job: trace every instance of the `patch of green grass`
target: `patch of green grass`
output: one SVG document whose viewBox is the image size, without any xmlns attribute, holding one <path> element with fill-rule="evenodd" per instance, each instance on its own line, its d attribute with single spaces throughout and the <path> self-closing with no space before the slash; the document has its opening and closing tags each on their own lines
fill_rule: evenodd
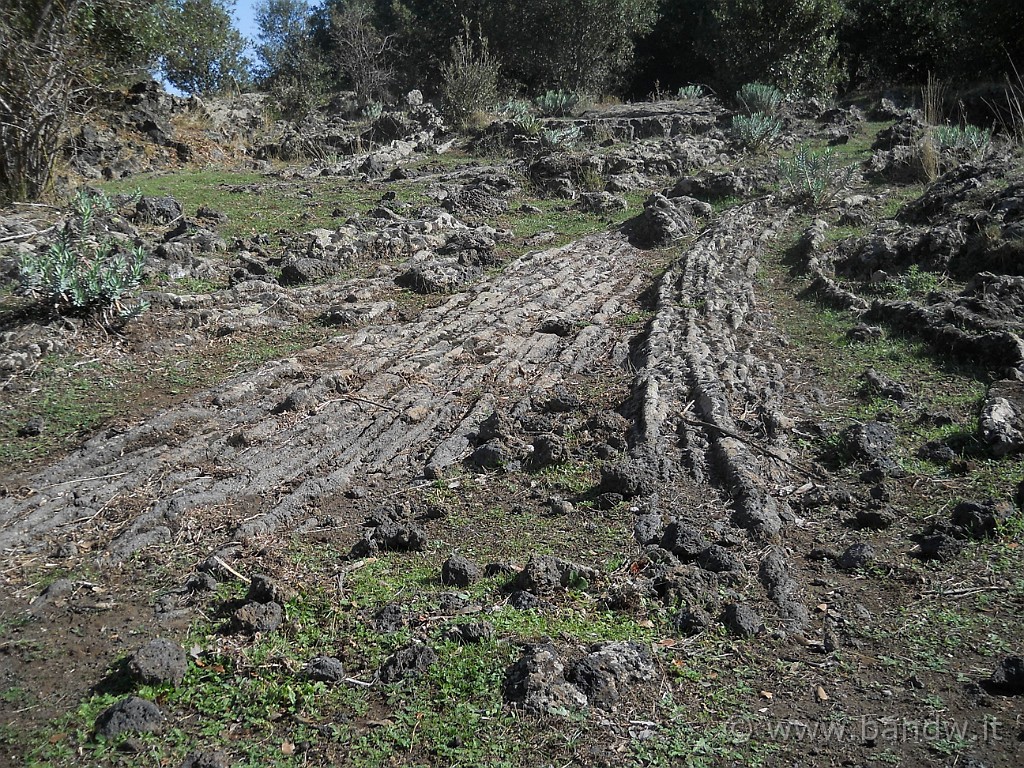
<svg viewBox="0 0 1024 768">
<path fill-rule="evenodd" d="M 644 310 L 632 312 L 616 317 L 613 321 L 614 325 L 621 327 L 630 327 L 645 324 L 653 318 L 655 313 L 651 311 Z"/>
<path fill-rule="evenodd" d="M 184 644 L 199 648 L 180 687 L 140 687 L 135 693 L 156 702 L 169 716 L 169 728 L 163 735 L 137 737 L 138 751 L 121 753 L 118 745 L 92 741 L 88 736 L 97 714 L 116 699 L 106 694 L 89 697 L 73 714 L 52 723 L 44 733 L 33 734 L 35 765 L 73 766 L 84 757 L 92 764 L 137 766 L 178 763 L 194 748 L 224 748 L 244 766 L 316 764 L 380 765 L 398 755 L 413 764 L 530 766 L 541 756 L 565 758 L 574 752 L 563 736 L 581 730 L 589 733 L 598 726 L 581 714 L 556 722 L 519 715 L 503 703 L 501 691 L 506 668 L 520 655 L 516 641 L 547 636 L 571 648 L 601 640 L 626 639 L 650 642 L 658 636 L 654 627 L 641 626 L 631 617 L 600 610 L 595 600 L 584 593 L 567 593 L 543 611 L 517 611 L 506 607 L 486 614 L 433 620 L 428 609 L 433 598 L 448 589 L 436 582 L 437 568 L 399 556 L 384 556 L 347 576 L 340 591 L 333 586 L 306 585 L 286 607 L 287 620 L 280 630 L 247 641 L 239 637 L 226 642 L 218 632 L 219 620 L 197 621 Z M 348 675 L 370 682 L 385 657 L 412 639 L 414 630 L 380 633 L 367 620 L 374 610 L 396 600 L 428 620 L 416 632 L 426 637 L 441 659 L 421 679 L 389 685 L 329 685 L 304 679 L 302 668 L 315 655 L 342 657 Z M 498 639 L 463 647 L 441 638 L 449 624 L 484 619 L 494 623 Z M 296 544 L 291 560 L 306 569 L 326 568 L 330 553 L 315 554 Z M 492 603 L 499 594 L 496 580 L 485 580 L 467 591 Z M 244 587 L 234 582 L 218 593 L 215 602 L 239 597 Z"/>
<path fill-rule="evenodd" d="M 241 237 L 284 230 L 301 232 L 317 228 L 335 229 L 349 217 L 361 214 L 378 204 L 384 192 L 394 191 L 398 202 L 416 206 L 423 205 L 429 200 L 422 183 L 413 180 L 391 183 L 364 183 L 356 179 L 341 177 L 326 177 L 313 180 L 283 180 L 253 172 L 221 169 L 181 170 L 172 174 L 135 176 L 128 180 L 110 182 L 101 186 L 109 194 L 130 193 L 136 190 L 147 196 L 173 196 L 182 203 L 186 215 L 193 215 L 201 205 L 227 214 L 228 221 L 216 229 L 226 238 Z"/>
<path fill-rule="evenodd" d="M 880 219 L 894 219 L 906 204 L 912 200 L 919 198 L 924 190 L 924 184 L 913 184 L 901 187 L 887 188 L 886 199 L 884 204 L 879 213 Z"/>
<path fill-rule="evenodd" d="M 594 489 L 600 478 L 597 468 L 593 463 L 577 461 L 569 461 L 563 463 L 549 466 L 539 471 L 536 475 L 542 480 L 553 490 L 571 494 L 582 495 Z"/>
<path fill-rule="evenodd" d="M 518 198 L 512 202 L 511 210 L 498 218 L 499 226 L 510 229 L 518 239 L 527 239 L 548 231 L 555 236 L 548 247 L 560 246 L 584 236 L 606 230 L 610 225 L 619 224 L 640 211 L 644 196 L 638 193 L 630 193 L 626 196 L 628 204 L 626 209 L 605 218 L 574 209 L 572 201 L 527 197 Z M 523 213 L 517 209 L 524 203 L 528 203 L 539 209 L 540 213 Z"/>
<path fill-rule="evenodd" d="M 150 408 L 166 404 L 168 398 L 214 385 L 234 374 L 253 369 L 269 360 L 294 354 L 324 340 L 329 335 L 325 329 L 298 325 L 288 329 L 218 339 L 209 346 L 184 349 L 179 357 L 144 366 L 114 359 L 100 360 L 71 355 L 54 355 L 44 358 L 32 373 L 19 375 L 19 386 L 0 393 L 0 407 L 4 416 L 0 421 L 0 462 L 12 470 L 28 470 L 30 465 L 68 450 L 114 418 L 126 416 L 125 403 L 132 403 L 138 416 Z M 44 431 L 38 436 L 18 437 L 17 432 L 28 420 L 38 416 L 44 420 Z"/>
<path fill-rule="evenodd" d="M 43 457 L 53 450 L 69 447 L 88 433 L 123 410 L 124 393 L 108 367 L 97 360 L 84 360 L 68 355 L 45 357 L 31 377 L 32 388 L 16 397 L 0 397 L 5 416 L 0 431 L 0 461 L 11 466 L 28 464 Z M 39 416 L 45 421 L 41 435 L 19 437 L 16 433 L 28 420 Z"/>
</svg>

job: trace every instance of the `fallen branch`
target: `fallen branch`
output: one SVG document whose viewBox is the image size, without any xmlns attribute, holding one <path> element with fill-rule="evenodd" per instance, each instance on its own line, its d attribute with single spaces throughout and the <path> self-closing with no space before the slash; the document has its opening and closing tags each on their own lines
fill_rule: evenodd
<svg viewBox="0 0 1024 768">
<path fill-rule="evenodd" d="M 806 475 L 821 478 L 825 478 L 824 472 L 816 468 L 804 466 L 782 456 L 752 440 L 733 431 L 705 421 L 689 418 L 681 416 L 683 422 L 691 426 L 715 430 L 726 436 L 737 440 L 771 458 L 781 462 Z"/>
<path fill-rule="evenodd" d="M 1009 587 L 996 585 L 995 586 L 962 588 L 947 591 L 939 590 L 935 590 L 923 593 L 923 596 L 930 597 L 951 597 L 956 598 L 969 596 L 986 592 L 1007 592 Z"/>
<path fill-rule="evenodd" d="M 362 403 L 401 414 L 402 410 L 386 404 L 353 395 L 345 395 L 338 398 L 328 400 L 320 404 L 317 408 L 318 412 L 327 406 L 334 403 L 350 401 Z"/>
<path fill-rule="evenodd" d="M 30 240 L 39 235 L 44 234 L 53 230 L 57 227 L 52 226 L 42 230 L 35 230 L 29 233 L 22 233 L 1 238 L 0 239 L 0 244 L 22 240 Z"/>
<path fill-rule="evenodd" d="M 217 556 L 213 556 L 212 558 L 215 563 L 240 580 L 244 583 L 247 584 L 251 583 L 251 580 L 233 568 L 221 558 Z"/>
</svg>

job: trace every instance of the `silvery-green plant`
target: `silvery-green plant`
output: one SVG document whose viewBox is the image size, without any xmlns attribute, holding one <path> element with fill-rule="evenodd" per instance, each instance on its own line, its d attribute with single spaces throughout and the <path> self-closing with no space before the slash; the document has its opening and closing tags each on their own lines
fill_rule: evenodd
<svg viewBox="0 0 1024 768">
<path fill-rule="evenodd" d="M 384 110 L 383 104 L 379 102 L 371 102 L 364 107 L 362 111 L 363 116 L 368 122 L 373 122 L 380 118 L 383 114 Z"/>
<path fill-rule="evenodd" d="M 948 150 L 952 151 L 963 150 L 973 155 L 984 155 L 991 146 L 992 136 L 991 130 L 969 125 L 959 126 L 945 125 L 933 128 L 931 132 L 940 150 Z"/>
<path fill-rule="evenodd" d="M 752 150 L 759 150 L 769 145 L 779 136 L 783 125 L 779 120 L 765 113 L 756 112 L 750 115 L 734 115 L 732 121 L 732 129 L 735 136 L 740 142 Z"/>
<path fill-rule="evenodd" d="M 532 105 L 527 101 L 519 99 L 511 99 L 498 105 L 495 110 L 499 115 L 509 120 L 515 121 L 519 121 L 532 116 Z"/>
<path fill-rule="evenodd" d="M 578 143 L 582 135 L 581 129 L 577 126 L 572 126 L 567 128 L 555 129 L 542 129 L 541 134 L 542 143 L 546 146 L 553 148 L 566 148 L 571 147 Z"/>
<path fill-rule="evenodd" d="M 514 130 L 517 135 L 529 137 L 535 137 L 540 136 L 543 128 L 542 122 L 534 114 L 528 113 L 513 121 Z"/>
<path fill-rule="evenodd" d="M 688 85 L 680 88 L 677 93 L 677 99 L 682 100 L 695 100 L 703 97 L 704 93 L 703 88 L 698 85 Z"/>
<path fill-rule="evenodd" d="M 781 159 L 779 163 L 780 185 L 787 194 L 796 201 L 806 203 L 815 209 L 823 207 L 851 182 L 855 169 L 852 165 L 843 164 L 831 147 L 818 151 L 811 149 L 809 145 L 804 144 L 797 148 L 792 158 Z"/>
<path fill-rule="evenodd" d="M 535 99 L 535 105 L 543 116 L 550 117 L 562 117 L 571 115 L 582 99 L 578 93 L 561 90 L 549 90 Z"/>
<path fill-rule="evenodd" d="M 761 113 L 772 115 L 776 114 L 782 106 L 784 99 L 783 93 L 773 86 L 767 84 L 754 82 L 743 85 L 736 94 L 736 98 L 746 112 L 750 115 Z"/>
<path fill-rule="evenodd" d="M 113 210 L 113 203 L 101 193 L 80 190 L 72 201 L 73 218 L 67 222 L 51 246 L 46 251 L 22 254 L 19 263 L 19 292 L 49 305 L 60 314 L 79 314 L 98 309 L 111 318 L 129 319 L 149 307 L 144 301 L 131 300 L 131 295 L 141 284 L 146 254 L 142 247 L 136 246 L 126 251 L 115 244 L 112 239 L 93 233 L 98 211 L 109 212 Z"/>
</svg>

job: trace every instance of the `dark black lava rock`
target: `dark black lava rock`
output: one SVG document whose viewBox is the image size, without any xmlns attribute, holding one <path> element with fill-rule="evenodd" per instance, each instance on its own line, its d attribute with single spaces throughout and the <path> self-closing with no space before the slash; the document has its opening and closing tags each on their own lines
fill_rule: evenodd
<svg viewBox="0 0 1024 768">
<path fill-rule="evenodd" d="M 918 449 L 917 454 L 919 458 L 939 464 L 949 464 L 957 459 L 957 455 L 951 446 L 944 442 L 939 440 L 933 440 L 927 442 Z"/>
<path fill-rule="evenodd" d="M 144 223 L 157 224 L 165 224 L 174 221 L 183 215 L 182 205 L 172 197 L 149 197 L 145 196 L 140 198 L 136 204 L 136 219 Z"/>
<path fill-rule="evenodd" d="M 163 728 L 166 718 L 161 709 L 152 702 L 132 695 L 114 704 L 102 712 L 95 721 L 94 734 L 107 739 L 113 739 L 125 733 L 157 733 Z"/>
<path fill-rule="evenodd" d="M 702 569 L 717 573 L 741 573 L 745 571 L 745 566 L 738 556 L 720 545 L 711 545 L 697 556 L 697 563 Z"/>
<path fill-rule="evenodd" d="M 438 659 L 436 652 L 430 646 L 415 642 L 397 651 L 385 661 L 379 672 L 379 679 L 385 683 L 393 683 L 422 676 Z"/>
<path fill-rule="evenodd" d="M 136 651 L 128 661 L 128 670 L 133 679 L 140 683 L 148 685 L 158 685 L 170 683 L 176 686 L 181 683 L 187 670 L 187 659 L 185 651 L 175 643 L 158 637 Z"/>
<path fill-rule="evenodd" d="M 460 624 L 453 627 L 445 634 L 445 638 L 453 642 L 463 645 L 475 644 L 492 640 L 495 635 L 495 628 L 491 623 L 487 622 Z"/>
<path fill-rule="evenodd" d="M 308 680 L 330 683 L 338 683 L 345 680 L 346 674 L 342 663 L 338 658 L 321 656 L 311 659 L 307 664 L 304 670 L 304 675 Z"/>
<path fill-rule="evenodd" d="M 872 563 L 876 557 L 874 549 L 870 544 L 863 542 L 858 542 L 848 547 L 837 559 L 836 563 L 838 567 L 844 570 L 855 570 L 863 568 Z"/>
<path fill-rule="evenodd" d="M 972 501 L 961 501 L 953 510 L 951 514 L 951 523 L 961 529 L 969 537 L 975 539 L 983 539 L 995 536 L 999 528 L 1010 516 L 1013 512 L 1012 506 L 1007 503 Z"/>
<path fill-rule="evenodd" d="M 656 480 L 648 468 L 638 461 L 630 461 L 601 467 L 601 490 L 605 492 L 617 493 L 627 500 L 643 495 L 649 495 L 657 486 Z"/>
<path fill-rule="evenodd" d="M 566 681 L 564 665 L 556 650 L 551 645 L 540 645 L 525 648 L 522 656 L 506 670 L 502 693 L 505 700 L 533 713 L 547 715 L 566 715 L 587 705 L 586 696 L 574 685 Z"/>
<path fill-rule="evenodd" d="M 600 575 L 594 569 L 547 555 L 533 556 L 517 575 L 514 581 L 514 588 L 539 595 L 546 594 L 561 588 L 584 588 Z"/>
<path fill-rule="evenodd" d="M 368 522 L 372 526 L 365 531 L 363 537 L 354 544 L 349 556 L 355 558 L 370 556 L 379 550 L 400 552 L 421 551 L 427 545 L 427 536 L 425 530 L 413 523 L 387 516 L 374 516 Z"/>
<path fill-rule="evenodd" d="M 569 459 L 569 451 L 564 439 L 554 434 L 539 435 L 533 442 L 533 451 L 530 462 L 531 467 L 538 469 L 549 466 L 563 463 Z"/>
<path fill-rule="evenodd" d="M 480 567 L 461 555 L 453 555 L 446 560 L 442 566 L 441 573 L 441 583 L 447 586 L 467 587 L 481 578 L 482 574 Z"/>
<path fill-rule="evenodd" d="M 557 385 L 553 390 L 550 396 L 542 402 L 540 408 L 543 413 L 568 413 L 581 408 L 582 402 L 580 398 L 561 385 Z"/>
<path fill-rule="evenodd" d="M 31 418 L 17 430 L 17 437 L 37 437 L 41 435 L 45 428 L 45 421 L 41 416 L 36 416 Z"/>
<path fill-rule="evenodd" d="M 456 614 L 467 608 L 470 604 L 469 600 L 462 594 L 448 592 L 440 595 L 438 601 L 438 613 L 447 615 Z"/>
<path fill-rule="evenodd" d="M 487 564 L 484 568 L 484 574 L 486 578 L 501 577 L 510 577 L 517 573 L 517 568 L 512 564 L 505 562 L 493 562 Z"/>
<path fill-rule="evenodd" d="M 964 545 L 962 541 L 944 532 L 927 534 L 921 534 L 914 537 L 918 543 L 916 550 L 913 554 L 922 559 L 934 559 L 943 562 L 953 561 L 963 549 Z"/>
<path fill-rule="evenodd" d="M 372 621 L 374 626 L 378 631 L 388 633 L 397 631 L 405 627 L 408 622 L 408 618 L 405 609 L 400 605 L 392 603 L 384 606 L 377 611 L 373 616 Z"/>
<path fill-rule="evenodd" d="M 634 537 L 639 544 L 643 546 L 659 543 L 662 538 L 662 520 L 660 515 L 655 513 L 639 515 L 634 522 L 633 531 Z"/>
<path fill-rule="evenodd" d="M 751 637 L 760 634 L 764 629 L 763 623 L 758 613 L 748 606 L 741 604 L 732 603 L 725 606 L 721 620 L 728 630 L 739 637 Z"/>
<path fill-rule="evenodd" d="M 1002 659 L 997 666 L 990 679 L 991 687 L 1000 693 L 1008 695 L 1024 695 L 1024 657 L 1018 656 L 1009 656 Z"/>
<path fill-rule="evenodd" d="M 672 624 L 677 631 L 682 634 L 688 636 L 696 635 L 707 629 L 711 624 L 711 617 L 701 608 L 690 606 L 682 609 L 672 620 Z"/>
<path fill-rule="evenodd" d="M 863 342 L 874 341 L 882 338 L 883 334 L 882 328 L 861 323 L 847 331 L 846 337 L 852 341 Z"/>
<path fill-rule="evenodd" d="M 252 576 L 247 592 L 246 599 L 250 601 L 265 603 L 275 602 L 283 604 L 287 600 L 287 596 L 284 590 L 273 580 L 269 576 L 259 574 Z"/>
<path fill-rule="evenodd" d="M 509 597 L 509 605 L 514 609 L 523 611 L 536 609 L 540 604 L 539 598 L 531 592 L 523 590 L 516 590 L 511 593 Z"/>
<path fill-rule="evenodd" d="M 559 318 L 549 318 L 543 321 L 537 329 L 539 333 L 556 335 L 560 337 L 566 337 L 572 334 L 575 329 L 575 324 L 570 320 L 566 318 Z"/>
<path fill-rule="evenodd" d="M 204 572 L 196 572 L 189 575 L 184 584 L 184 589 L 189 592 L 206 592 L 215 590 L 219 584 L 212 574 Z"/>
<path fill-rule="evenodd" d="M 896 520 L 896 516 L 890 509 L 858 509 L 855 515 L 855 522 L 858 527 L 873 530 L 883 530 L 891 527 Z"/>
<path fill-rule="evenodd" d="M 673 521 L 666 527 L 661 540 L 661 547 L 670 552 L 684 562 L 691 562 L 707 549 L 711 544 L 697 528 L 680 521 Z"/>
<path fill-rule="evenodd" d="M 877 421 L 853 425 L 845 429 L 839 436 L 844 452 L 854 460 L 867 463 L 883 475 L 897 476 L 901 474 L 901 470 L 890 454 L 897 436 L 895 430 L 890 426 Z"/>
<path fill-rule="evenodd" d="M 591 704 L 604 708 L 612 707 L 621 697 L 623 687 L 629 684 L 651 679 L 654 675 L 654 663 L 648 650 L 636 642 L 606 642 L 591 646 L 588 654 L 570 667 L 565 674 L 566 680 L 584 693 Z"/>
<path fill-rule="evenodd" d="M 232 614 L 230 625 L 233 631 L 251 634 L 270 632 L 276 630 L 282 622 L 284 617 L 283 607 L 279 603 L 273 602 L 266 603 L 248 602 Z"/>
<path fill-rule="evenodd" d="M 327 279 L 340 272 L 340 266 L 333 262 L 322 259 L 315 259 L 302 256 L 296 256 L 288 259 L 281 269 L 280 284 L 284 286 L 293 286 L 302 285 Z"/>
<path fill-rule="evenodd" d="M 510 461 L 511 456 L 506 446 L 499 440 L 495 439 L 488 441 L 476 448 L 472 455 L 470 460 L 473 465 L 483 468 L 498 468 Z"/>
</svg>

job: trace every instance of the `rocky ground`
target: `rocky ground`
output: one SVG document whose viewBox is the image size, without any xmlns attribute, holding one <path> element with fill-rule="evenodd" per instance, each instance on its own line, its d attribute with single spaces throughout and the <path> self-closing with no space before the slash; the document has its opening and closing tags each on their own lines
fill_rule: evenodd
<svg viewBox="0 0 1024 768">
<path fill-rule="evenodd" d="M 139 88 L 122 124 L 82 131 L 73 164 L 113 201 L 97 225 L 106 238 L 146 246 L 145 312 L 124 322 L 113 316 L 59 317 L 14 290 L 19 258 L 42 252 L 71 215 L 48 207 L 17 207 L 1 219 L 3 434 L 0 509 L 0 758 L 12 765 L 800 765 L 1015 766 L 1024 761 L 1023 522 L 1024 372 L 1024 161 L 1014 147 L 956 148 L 922 160 L 920 114 L 884 103 L 837 109 L 791 104 L 778 141 L 756 153 L 735 138 L 731 112 L 710 99 L 618 106 L 552 122 L 530 137 L 499 121 L 469 145 L 455 140 L 428 106 L 354 123 L 339 118 L 301 129 L 259 122 L 256 103 L 207 108 Z M 803 145 L 835 152 L 823 190 L 788 184 L 784 165 Z"/>
</svg>

